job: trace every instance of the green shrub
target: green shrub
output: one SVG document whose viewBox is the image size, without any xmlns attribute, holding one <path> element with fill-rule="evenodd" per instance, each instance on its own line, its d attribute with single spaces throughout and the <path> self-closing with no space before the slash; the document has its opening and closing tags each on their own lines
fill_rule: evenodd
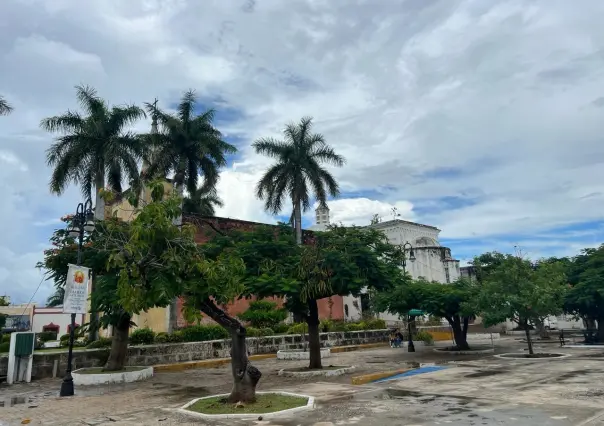
<svg viewBox="0 0 604 426">
<path fill-rule="evenodd" d="M 433 344 L 434 340 L 432 335 L 429 333 L 425 331 L 422 330 L 417 332 L 414 336 L 414 340 L 423 341 L 425 345 L 429 346 Z"/>
<path fill-rule="evenodd" d="M 275 333 L 273 329 L 269 328 L 262 328 L 260 331 L 262 336 L 271 336 L 275 335 Z"/>
<path fill-rule="evenodd" d="M 0 343 L 0 353 L 2 353 L 9 352 L 10 348 L 10 342 L 6 342 L 2 341 L 4 342 Z"/>
<path fill-rule="evenodd" d="M 387 328 L 385 320 L 381 319 L 365 319 L 364 324 L 365 330 L 382 330 Z"/>
<path fill-rule="evenodd" d="M 36 338 L 41 340 L 42 342 L 51 341 L 57 340 L 57 333 L 53 331 L 44 331 L 46 332 L 42 332 L 36 333 Z"/>
<path fill-rule="evenodd" d="M 1 343 L 10 343 L 11 333 L 7 333 L 9 334 L 3 334 L 1 339 L 0 342 Z"/>
<path fill-rule="evenodd" d="M 251 327 L 246 327 L 246 336 L 249 337 L 258 337 L 262 336 L 262 330 L 254 327 L 249 326 Z"/>
<path fill-rule="evenodd" d="M 287 333 L 288 329 L 289 329 L 289 325 L 282 322 L 277 324 L 272 327 L 273 331 L 277 334 L 280 334 Z"/>
<path fill-rule="evenodd" d="M 361 331 L 364 329 L 362 324 L 352 323 L 350 323 L 346 325 L 346 331 Z"/>
<path fill-rule="evenodd" d="M 297 334 L 308 333 L 308 325 L 305 323 L 298 323 L 291 326 L 290 326 L 287 332 L 289 334 Z"/>
<path fill-rule="evenodd" d="M 249 323 L 252 327 L 259 328 L 272 328 L 286 319 L 288 315 L 287 311 L 282 308 L 277 308 L 277 303 L 275 302 L 264 300 L 251 301 L 247 310 L 238 316 L 243 321 Z"/>
<path fill-rule="evenodd" d="M 333 327 L 333 321 L 328 319 L 324 319 L 320 321 L 320 323 L 319 328 L 320 332 L 328 332 L 332 331 Z"/>
<path fill-rule="evenodd" d="M 90 343 L 86 345 L 87 348 L 92 349 L 103 348 L 110 347 L 112 344 L 112 340 L 111 338 L 99 337 L 99 339 Z"/>
<path fill-rule="evenodd" d="M 218 325 L 198 325 L 184 328 L 178 332 L 182 333 L 181 334 L 184 342 L 191 342 L 204 341 L 225 339 L 230 336 L 227 330 L 222 327 Z"/>
<path fill-rule="evenodd" d="M 343 321 L 331 321 L 330 328 L 329 332 L 330 331 L 335 332 L 343 332 L 348 331 L 348 327 L 347 326 L 348 324 Z"/>
<path fill-rule="evenodd" d="M 148 345 L 153 343 L 155 339 L 156 335 L 154 331 L 147 327 L 143 328 L 140 328 L 133 331 L 129 339 L 131 345 Z"/>
</svg>

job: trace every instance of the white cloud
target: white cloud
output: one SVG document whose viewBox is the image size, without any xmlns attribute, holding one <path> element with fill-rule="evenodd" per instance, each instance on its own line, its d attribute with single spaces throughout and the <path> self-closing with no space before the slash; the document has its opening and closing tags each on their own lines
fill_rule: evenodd
<svg viewBox="0 0 604 426">
<path fill-rule="evenodd" d="M 604 3 L 588 0 L 579 8 L 561 0 L 540 3 L 523 0 L 488 2 L 481 0 L 407 0 L 403 9 L 398 2 L 274 0 L 261 1 L 121 0 L 16 0 L 0 2 L 0 16 L 5 17 L 0 40 L 0 93 L 16 107 L 14 114 L 0 118 L 0 246 L 25 263 L 47 241 L 54 219 L 72 210 L 80 198 L 76 187 L 60 198 L 48 194 L 49 169 L 45 166 L 44 152 L 52 139 L 38 130 L 39 119 L 77 107 L 72 86 L 82 83 L 94 86 L 111 103 L 141 103 L 157 97 L 166 108 L 186 89 L 195 88 L 204 101 L 216 100 L 241 114 L 237 121 L 227 123 L 222 130 L 242 141 L 238 165 L 224 172 L 219 188 L 226 205 L 218 213 L 247 220 L 270 221 L 254 194 L 254 185 L 268 161 L 252 153 L 248 143 L 261 136 L 278 136 L 284 123 L 308 115 L 316 116 L 315 127 L 348 161 L 346 168 L 334 170 L 345 195 L 330 204 L 333 221 L 364 223 L 376 212 L 388 219 L 392 205 L 405 217 L 440 227 L 444 237 L 478 241 L 488 250 L 501 234 L 533 234 L 577 222 L 600 220 L 604 204 L 603 92 L 601 17 Z M 0 268 L 12 276 L 26 264 L 0 258 Z M 33 276 L 23 275 L 23 295 L 38 285 Z M 12 281 L 0 277 L 0 292 L 12 289 Z M 347 193 L 380 195 L 354 199 Z M 567 244 L 595 243 L 588 237 Z M 541 252 L 554 252 L 557 247 L 546 247 Z M 141 121 L 135 128 L 142 129 L 149 125 Z M 535 253 L 541 243 L 535 238 Z"/>
</svg>

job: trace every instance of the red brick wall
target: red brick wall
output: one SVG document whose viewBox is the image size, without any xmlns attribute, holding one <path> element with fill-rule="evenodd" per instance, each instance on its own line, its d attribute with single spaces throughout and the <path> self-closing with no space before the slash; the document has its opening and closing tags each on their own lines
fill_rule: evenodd
<svg viewBox="0 0 604 426">
<path fill-rule="evenodd" d="M 216 233 L 215 228 L 221 231 L 226 231 L 235 229 L 239 230 L 248 231 L 257 226 L 266 225 L 260 223 L 244 221 L 234 219 L 215 217 L 203 219 L 191 216 L 186 216 L 182 218 L 184 223 L 192 224 L 196 226 L 195 241 L 199 244 L 204 244 L 214 237 Z M 319 315 L 320 319 L 324 319 L 331 318 L 335 320 L 344 320 L 344 313 L 343 300 L 341 296 L 333 296 L 332 299 L 333 304 L 330 309 L 328 298 L 322 299 L 318 301 Z M 244 299 L 239 299 L 230 304 L 226 307 L 228 314 L 235 315 L 242 313 L 248 308 L 250 300 Z M 178 326 L 183 327 L 187 325 L 182 314 L 182 299 L 179 299 L 178 308 L 179 312 L 178 319 Z M 284 304 L 281 298 L 272 297 L 267 299 L 277 301 L 279 308 Z M 214 321 L 204 316 L 203 323 L 213 323 Z"/>
</svg>

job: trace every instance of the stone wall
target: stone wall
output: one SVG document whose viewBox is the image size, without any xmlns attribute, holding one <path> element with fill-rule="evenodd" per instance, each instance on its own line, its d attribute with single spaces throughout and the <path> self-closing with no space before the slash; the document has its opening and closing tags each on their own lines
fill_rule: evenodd
<svg viewBox="0 0 604 426">
<path fill-rule="evenodd" d="M 129 348 L 127 365 L 149 365 L 166 364 L 217 358 L 230 358 L 231 340 L 223 340 L 157 345 L 133 346 Z M 389 330 L 373 330 L 369 331 L 320 333 L 321 347 L 345 346 L 369 343 L 387 342 L 389 337 Z M 308 336 L 303 340 L 302 335 L 282 335 L 253 338 L 248 338 L 247 343 L 250 354 L 260 354 L 275 353 L 279 350 L 303 349 Z M 31 378 L 36 379 L 65 375 L 67 361 L 67 351 L 63 352 L 35 352 Z M 109 349 L 90 349 L 88 350 L 74 351 L 74 368 L 102 366 L 106 361 L 109 353 Z M 6 376 L 8 357 L 3 355 L 0 359 L 0 376 Z"/>
</svg>

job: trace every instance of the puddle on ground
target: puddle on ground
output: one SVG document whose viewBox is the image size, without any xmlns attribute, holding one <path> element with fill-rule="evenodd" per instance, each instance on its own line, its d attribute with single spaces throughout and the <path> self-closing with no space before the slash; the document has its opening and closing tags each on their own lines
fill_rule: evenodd
<svg viewBox="0 0 604 426">
<path fill-rule="evenodd" d="M 16 397 L 12 397 L 1 399 L 0 400 L 0 407 L 6 407 L 6 408 L 21 404 L 28 404 L 32 402 L 31 398 L 30 397 L 20 396 L 14 396 Z"/>
<path fill-rule="evenodd" d="M 476 378 L 492 376 L 505 373 L 509 371 L 505 369 L 498 370 L 494 369 L 495 370 L 483 370 L 465 375 L 464 377 L 467 378 Z"/>
</svg>

